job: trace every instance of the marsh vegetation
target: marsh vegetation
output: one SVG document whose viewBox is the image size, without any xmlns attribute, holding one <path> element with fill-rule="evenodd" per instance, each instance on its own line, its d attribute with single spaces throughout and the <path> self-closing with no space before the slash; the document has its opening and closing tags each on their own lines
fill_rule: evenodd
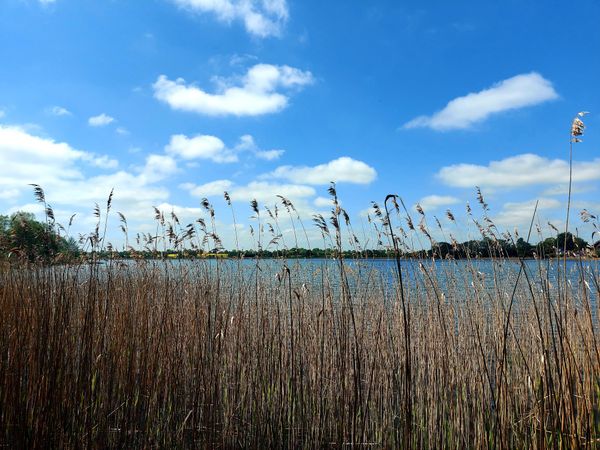
<svg viewBox="0 0 600 450">
<path fill-rule="evenodd" d="M 488 214 L 489 209 L 480 191 L 477 216 L 468 206 L 467 217 L 481 235 L 488 255 L 482 266 L 481 254 L 458 243 L 452 236 L 457 225 L 453 212 L 446 213 L 450 230 L 435 222 L 462 260 L 455 260 L 451 252 L 437 253 L 426 213 L 418 206 L 415 219 L 396 196 L 388 196 L 382 206 L 374 204 L 370 226 L 391 258 L 383 265 L 370 260 L 345 258 L 346 241 L 358 256 L 364 249 L 331 185 L 331 217 L 313 217 L 329 256 L 307 264 L 280 255 L 264 261 L 260 251 L 280 239 L 278 214 L 251 202 L 257 223 L 253 258 L 177 261 L 141 258 L 141 251 L 160 252 L 159 244 L 176 250 L 221 247 L 214 211 L 207 199 L 203 204 L 208 219 L 186 226 L 156 210 L 157 234 L 136 236 L 140 247 L 130 246 L 126 216 L 118 214 L 132 262 L 113 258 L 115 250 L 105 240 L 111 196 L 93 232 L 83 238 L 83 259 L 52 265 L 26 257 L 3 265 L 0 278 L 0 445 L 16 448 L 151 448 L 221 447 L 300 448 L 356 446 L 382 448 L 598 448 L 600 436 L 599 268 L 565 231 L 562 242 L 557 228 L 551 257 L 536 253 L 536 259 L 525 261 L 522 254 L 507 255 L 503 242 L 530 242 L 537 229 L 534 210 L 527 236 L 501 234 Z M 289 199 L 279 198 L 294 230 L 295 249 L 306 229 Z M 422 248 L 422 239 L 434 250 L 426 259 L 409 258 L 410 252 Z M 35 193 L 48 209 L 41 189 Z M 586 212 L 583 219 L 594 222 L 597 218 Z"/>
</svg>

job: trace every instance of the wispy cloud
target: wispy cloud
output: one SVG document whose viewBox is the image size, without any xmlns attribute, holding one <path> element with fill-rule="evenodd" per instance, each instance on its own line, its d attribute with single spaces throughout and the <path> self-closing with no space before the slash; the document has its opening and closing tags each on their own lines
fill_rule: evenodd
<svg viewBox="0 0 600 450">
<path fill-rule="evenodd" d="M 502 81 L 487 89 L 451 100 L 443 109 L 430 116 L 420 116 L 407 123 L 402 127 L 408 129 L 425 127 L 440 131 L 456 129 L 467 129 L 495 114 L 510 110 L 531 106 L 558 98 L 558 95 L 554 89 L 551 82 L 543 78 L 540 74 L 534 72 L 527 74 L 522 74 Z"/>
<path fill-rule="evenodd" d="M 260 150 L 255 152 L 255 154 L 257 158 L 269 161 L 273 161 L 279 159 L 282 155 L 284 152 L 284 150 Z"/>
<path fill-rule="evenodd" d="M 535 209 L 536 201 L 537 205 L 538 216 L 543 210 L 546 215 L 548 211 L 555 210 L 562 208 L 562 203 L 556 199 L 548 198 L 541 198 L 538 200 L 531 200 L 523 202 L 509 202 L 504 204 L 502 209 L 497 215 L 492 218 L 493 222 L 498 225 L 514 227 L 525 227 L 531 222 Z"/>
<path fill-rule="evenodd" d="M 312 185 L 325 185 L 331 182 L 343 182 L 359 184 L 368 184 L 376 179 L 377 174 L 374 168 L 361 161 L 355 160 L 349 157 L 341 157 L 327 163 L 314 166 L 290 166 L 292 165 L 281 166 L 268 174 L 262 176 L 262 178 L 274 178 L 285 179 L 295 183 L 300 183 Z"/>
<path fill-rule="evenodd" d="M 313 201 L 313 203 L 316 207 L 321 208 L 328 208 L 332 207 L 333 203 L 333 199 L 331 197 L 327 198 L 328 197 L 317 196 Z M 338 203 L 341 204 L 341 200 L 338 199 Z"/>
<path fill-rule="evenodd" d="M 313 83 L 312 73 L 287 66 L 278 66 L 266 64 L 258 64 L 249 69 L 239 85 L 227 80 L 220 80 L 218 90 L 214 93 L 210 93 L 196 86 L 186 84 L 185 80 L 180 78 L 174 81 L 168 79 L 165 75 L 161 75 L 153 85 L 154 95 L 157 99 L 166 103 L 174 109 L 213 116 L 253 116 L 277 112 L 285 108 L 288 103 L 288 96 L 280 91 L 304 86 Z"/>
<path fill-rule="evenodd" d="M 233 182 L 224 178 L 219 180 L 215 180 L 201 185 L 196 185 L 192 183 L 185 183 L 179 186 L 182 189 L 188 191 L 190 195 L 200 198 L 206 197 L 223 196 L 225 191 L 229 190 L 233 186 Z"/>
<path fill-rule="evenodd" d="M 261 38 L 280 35 L 282 29 L 289 17 L 289 12 L 286 0 L 171 0 L 176 4 L 190 11 L 198 13 L 213 13 L 221 22 L 230 23 L 234 21 L 242 21 L 248 33 Z"/>
<path fill-rule="evenodd" d="M 477 186 L 495 188 L 513 188 L 531 185 L 563 185 L 569 183 L 569 164 L 566 160 L 546 158 L 535 154 L 527 153 L 496 161 L 491 161 L 488 165 L 458 164 L 444 167 L 436 175 L 441 181 L 450 186 L 471 188 Z M 596 180 L 600 180 L 600 158 L 590 161 L 577 161 L 573 163 L 573 182 L 581 182 Z"/>
<path fill-rule="evenodd" d="M 114 118 L 104 113 L 102 113 L 102 114 L 88 118 L 88 124 L 91 126 L 96 127 L 100 127 L 108 125 L 116 120 Z"/>
<path fill-rule="evenodd" d="M 236 145 L 235 150 L 239 152 L 247 151 L 252 153 L 256 157 L 268 161 L 273 161 L 279 159 L 286 151 L 279 149 L 265 150 L 261 150 L 257 145 L 254 140 L 253 136 L 249 135 L 243 135 L 240 139 L 239 143 Z"/>
<path fill-rule="evenodd" d="M 446 206 L 458 203 L 460 200 L 457 198 L 452 196 L 430 195 L 420 199 L 418 203 L 426 212 L 433 210 L 441 206 Z"/>
<path fill-rule="evenodd" d="M 72 114 L 69 110 L 63 107 L 59 106 L 54 106 L 49 109 L 49 111 L 52 115 L 59 116 L 71 116 Z"/>
</svg>

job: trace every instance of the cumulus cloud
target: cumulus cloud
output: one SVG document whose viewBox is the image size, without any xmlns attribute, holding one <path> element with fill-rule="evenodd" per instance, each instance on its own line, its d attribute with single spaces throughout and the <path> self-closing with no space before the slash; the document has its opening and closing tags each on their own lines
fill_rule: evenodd
<svg viewBox="0 0 600 450">
<path fill-rule="evenodd" d="M 446 206 L 458 203 L 460 201 L 458 198 L 451 196 L 429 195 L 430 196 L 423 197 L 418 203 L 426 212 L 437 208 L 441 206 Z"/>
<path fill-rule="evenodd" d="M 66 143 L 62 143 L 33 135 L 18 127 L 0 125 L 0 159 L 4 162 L 0 167 L 0 189 L 19 189 L 18 185 L 23 187 L 30 183 L 36 183 L 42 185 L 53 183 L 58 176 L 65 180 L 78 180 L 84 178 L 82 172 L 76 163 L 83 162 L 97 167 L 106 168 L 116 167 L 117 162 L 106 156 L 101 156 L 75 149 Z"/>
<path fill-rule="evenodd" d="M 217 180 L 200 185 L 196 185 L 192 183 L 184 183 L 179 187 L 188 191 L 190 195 L 200 198 L 218 196 L 223 196 L 225 191 L 227 191 L 234 185 L 230 180 L 223 179 Z"/>
<path fill-rule="evenodd" d="M 361 161 L 355 160 L 349 157 L 341 157 L 327 163 L 314 166 L 292 166 L 288 165 L 279 167 L 272 172 L 263 176 L 263 178 L 276 178 L 285 179 L 295 183 L 300 183 L 312 185 L 323 185 L 332 182 L 343 182 L 359 184 L 368 184 L 375 180 L 377 174 L 374 168 Z"/>
<path fill-rule="evenodd" d="M 230 23 L 234 21 L 242 21 L 248 33 L 261 38 L 280 35 L 282 28 L 288 19 L 289 13 L 286 0 L 172 0 L 179 6 L 191 11 L 199 13 L 211 13 L 215 15 L 220 22 Z"/>
<path fill-rule="evenodd" d="M 69 116 L 73 114 L 67 109 L 63 107 L 59 106 L 54 106 L 49 110 L 52 115 L 59 116 Z"/>
<path fill-rule="evenodd" d="M 492 161 L 488 165 L 458 164 L 445 167 L 438 172 L 437 176 L 441 181 L 450 186 L 471 188 L 475 186 L 494 188 L 512 188 L 533 185 L 552 185 L 567 184 L 569 180 L 569 161 L 558 159 L 550 159 L 534 154 L 523 154 L 497 161 Z M 600 158 L 592 161 L 573 162 L 573 182 L 583 182 L 600 179 Z"/>
<path fill-rule="evenodd" d="M 171 156 L 165 155 L 151 154 L 146 157 L 146 161 L 140 172 L 140 175 L 145 182 L 152 183 L 163 179 L 177 172 L 178 168 L 175 160 Z"/>
<path fill-rule="evenodd" d="M 420 116 L 406 123 L 403 127 L 408 129 L 425 127 L 440 131 L 456 129 L 466 129 L 486 119 L 492 115 L 506 111 L 536 105 L 559 97 L 554 89 L 551 82 L 543 78 L 540 74 L 533 72 L 528 74 L 522 74 L 502 81 L 487 89 L 451 100 L 443 109 L 430 116 Z"/>
<path fill-rule="evenodd" d="M 549 198 L 541 198 L 538 200 L 531 200 L 523 202 L 509 202 L 504 204 L 502 209 L 499 214 L 492 218 L 493 222 L 498 225 L 514 227 L 524 226 L 528 226 L 532 219 L 535 208 L 536 201 L 538 201 L 538 215 L 542 211 L 557 209 L 561 208 L 562 203 L 555 199 Z M 540 222 L 545 223 L 545 220 Z"/>
<path fill-rule="evenodd" d="M 116 120 L 112 117 L 104 113 L 102 113 L 102 114 L 88 118 L 88 124 L 91 126 L 96 127 L 100 127 L 108 125 Z"/>
<path fill-rule="evenodd" d="M 175 155 L 187 160 L 198 159 L 207 159 L 219 163 L 228 163 L 238 161 L 237 155 L 232 151 L 226 147 L 222 140 L 217 137 L 209 135 L 199 135 L 191 138 L 180 134 L 171 136 L 170 143 L 164 148 L 168 154 Z"/>
<path fill-rule="evenodd" d="M 232 80 L 221 80 L 215 93 L 210 93 L 197 86 L 188 85 L 181 77 L 174 81 L 168 79 L 165 75 L 161 75 L 153 85 L 155 98 L 166 103 L 174 109 L 212 116 L 254 116 L 281 111 L 288 105 L 289 97 L 280 90 L 288 90 L 292 88 L 297 88 L 313 83 L 312 73 L 287 66 L 278 66 L 266 64 L 257 64 L 248 70 L 237 85 Z"/>
<path fill-rule="evenodd" d="M 157 155 L 148 156 L 143 166 L 134 173 L 121 171 L 90 176 L 84 168 L 96 167 L 106 169 L 118 167 L 118 162 L 106 156 L 78 150 L 64 142 L 57 142 L 49 138 L 37 136 L 19 127 L 0 126 L 0 159 L 4 162 L 0 167 L 0 199 L 15 203 L 24 195 L 29 195 L 31 188 L 28 184 L 33 183 L 41 185 L 45 190 L 49 201 L 54 205 L 62 205 L 65 211 L 76 212 L 91 210 L 95 202 L 103 203 L 111 189 L 115 187 L 115 210 L 121 209 L 130 216 L 148 219 L 152 217 L 152 205 L 166 201 L 170 192 L 165 188 L 152 184 L 177 171 L 176 163 L 169 156 Z M 24 206 L 14 206 L 13 210 L 22 209 Z"/>
<path fill-rule="evenodd" d="M 199 135 L 191 137 L 180 134 L 171 136 L 170 143 L 164 148 L 167 154 L 187 160 L 205 159 L 218 163 L 231 163 L 239 161 L 239 155 L 245 152 L 249 152 L 257 158 L 270 161 L 278 159 L 284 152 L 284 150 L 261 150 L 257 145 L 251 135 L 245 135 L 241 136 L 237 144 L 232 148 L 227 147 L 221 139 L 215 136 L 209 135 Z"/>
<path fill-rule="evenodd" d="M 312 197 L 316 194 L 315 189 L 309 186 L 298 184 L 284 184 L 262 181 L 253 181 L 244 185 L 237 185 L 229 180 L 223 179 L 213 181 L 199 186 L 191 183 L 187 183 L 180 186 L 181 188 L 185 189 L 192 195 L 199 198 L 213 196 L 222 196 L 225 190 L 228 192 L 232 201 L 243 202 L 249 202 L 255 199 L 260 203 L 279 202 L 278 194 L 294 201 L 303 201 L 307 198 Z"/>
</svg>

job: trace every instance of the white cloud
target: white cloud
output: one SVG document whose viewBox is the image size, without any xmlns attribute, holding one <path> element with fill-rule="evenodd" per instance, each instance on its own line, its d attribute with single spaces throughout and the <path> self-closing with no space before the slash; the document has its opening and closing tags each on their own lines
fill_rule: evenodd
<svg viewBox="0 0 600 450">
<path fill-rule="evenodd" d="M 512 188 L 531 185 L 543 185 L 567 184 L 569 180 L 569 166 L 568 161 L 557 159 L 550 159 L 534 154 L 523 154 L 497 161 L 490 162 L 487 166 L 471 164 L 458 164 L 445 167 L 438 172 L 437 177 L 446 184 L 451 186 L 471 188 L 475 186 L 495 188 Z M 573 162 L 573 182 L 582 182 L 600 179 L 600 158 L 592 161 Z"/>
<path fill-rule="evenodd" d="M 257 158 L 269 161 L 273 161 L 278 159 L 283 155 L 284 151 L 285 150 L 267 150 L 263 151 L 256 151 L 255 154 Z"/>
<path fill-rule="evenodd" d="M 177 172 L 178 170 L 176 162 L 172 157 L 165 155 L 151 154 L 147 156 L 145 164 L 140 173 L 141 178 L 147 183 L 152 183 L 163 179 Z"/>
<path fill-rule="evenodd" d="M 259 149 L 251 135 L 243 135 L 240 139 L 238 144 L 235 146 L 235 150 L 239 152 L 245 151 L 249 151 L 253 153 L 257 158 L 269 161 L 277 160 L 284 154 L 284 150 L 277 149 L 269 150 L 263 150 Z"/>
<path fill-rule="evenodd" d="M 1 108 L 0 109 L 0 119 L 4 118 L 6 116 L 6 112 Z"/>
<path fill-rule="evenodd" d="M 169 201 L 170 194 L 168 188 L 157 183 L 178 172 L 176 160 L 167 154 L 149 154 L 141 166 L 131 171 L 120 170 L 116 172 L 99 174 L 90 173 L 89 169 L 94 167 L 113 168 L 119 163 L 106 156 L 78 150 L 63 142 L 57 142 L 49 138 L 34 135 L 32 131 L 17 127 L 0 125 L 0 181 L 0 203 L 8 213 L 20 210 L 31 211 L 39 215 L 44 214 L 41 206 L 33 200 L 32 188 L 27 184 L 34 183 L 41 185 L 59 223 L 66 225 L 72 213 L 78 213 L 70 235 L 75 236 L 79 233 L 88 233 L 94 229 L 97 220 L 92 213 L 95 202 L 101 206 L 104 221 L 106 199 L 114 187 L 112 212 L 109 218 L 108 239 L 119 246 L 125 241 L 117 226 L 116 210 L 123 212 L 129 222 L 131 244 L 133 240 L 133 233 L 143 230 L 155 231 L 153 205 L 163 210 L 166 216 L 173 210 L 183 222 L 201 216 L 201 208 L 174 204 Z"/>
<path fill-rule="evenodd" d="M 88 123 L 90 126 L 97 127 L 105 126 L 115 121 L 116 120 L 112 117 L 104 113 L 101 114 L 96 116 L 91 117 L 88 119 Z"/>
<path fill-rule="evenodd" d="M 257 158 L 270 161 L 278 159 L 284 152 L 283 150 L 261 150 L 256 144 L 251 135 L 245 135 L 241 136 L 237 144 L 232 148 L 228 148 L 220 138 L 209 135 L 198 135 L 194 137 L 190 137 L 181 134 L 171 136 L 170 143 L 164 148 L 167 154 L 181 158 L 188 161 L 198 159 L 210 160 L 217 163 L 231 163 L 239 161 L 239 155 L 244 152 L 250 152 Z M 188 162 L 188 167 L 197 167 L 196 163 L 192 162 Z"/>
<path fill-rule="evenodd" d="M 202 208 L 198 207 L 186 207 L 169 203 L 168 202 L 164 202 L 154 206 L 166 215 L 164 216 L 169 218 L 172 211 L 177 217 L 182 225 L 187 222 L 191 222 L 200 217 L 205 217 L 205 212 Z"/>
<path fill-rule="evenodd" d="M 0 189 L 0 199 L 5 200 L 12 200 L 17 198 L 20 194 L 19 190 L 17 189 L 11 188 L 8 188 L 4 189 Z"/>
<path fill-rule="evenodd" d="M 333 203 L 332 202 L 332 198 L 328 198 L 319 196 L 320 197 L 315 198 L 313 202 L 315 206 L 316 206 L 320 208 L 328 208 L 332 207 Z M 339 204 L 342 201 L 338 201 Z"/>
<path fill-rule="evenodd" d="M 436 209 L 441 206 L 445 206 L 455 204 L 460 201 L 458 198 L 450 196 L 430 195 L 425 197 L 424 197 L 418 202 L 425 212 Z"/>
<path fill-rule="evenodd" d="M 184 135 L 173 135 L 165 149 L 168 154 L 175 155 L 187 160 L 196 159 L 207 159 L 219 163 L 227 163 L 239 161 L 237 155 L 232 151 L 226 147 L 222 140 L 217 137 L 209 135 L 200 135 L 190 138 Z"/>
<path fill-rule="evenodd" d="M 57 106 L 53 106 L 55 107 L 50 108 L 50 112 L 52 115 L 59 116 L 69 116 L 73 114 L 67 109 L 63 107 Z"/>
<path fill-rule="evenodd" d="M 543 191 L 542 195 L 546 196 L 563 195 L 567 195 L 569 191 L 569 187 L 568 184 L 558 184 L 560 185 L 553 186 Z M 571 185 L 571 194 L 577 194 L 589 192 L 595 190 L 595 187 L 591 185 Z"/>
<path fill-rule="evenodd" d="M 194 12 L 203 13 L 214 13 L 220 21 L 227 23 L 234 21 L 242 21 L 248 33 L 258 37 L 278 36 L 281 32 L 281 29 L 288 19 L 289 14 L 286 0 L 172 0 L 179 6 Z"/>
<path fill-rule="evenodd" d="M 349 157 L 341 157 L 326 163 L 311 167 L 309 166 L 292 166 L 288 165 L 279 167 L 272 172 L 263 176 L 263 178 L 277 178 L 286 179 L 292 182 L 314 185 L 319 185 L 328 184 L 331 182 L 344 182 L 360 184 L 368 184 L 375 180 L 377 174 L 374 168 L 361 161 L 355 160 Z"/>
<path fill-rule="evenodd" d="M 479 122 L 483 121 L 493 114 L 534 105 L 558 98 L 558 95 L 550 82 L 537 73 L 533 72 L 528 74 L 522 74 L 502 81 L 487 89 L 451 100 L 444 109 L 430 116 L 420 116 L 405 124 L 404 128 L 415 128 L 426 127 L 437 130 L 466 129 Z"/>
<path fill-rule="evenodd" d="M 217 180 L 200 185 L 199 186 L 191 183 L 187 183 L 180 185 L 181 188 L 189 191 L 190 195 L 200 198 L 216 196 L 223 196 L 224 192 L 230 189 L 233 184 L 230 180 L 222 179 L 224 180 Z"/>
<path fill-rule="evenodd" d="M 116 133 L 122 136 L 126 136 L 130 134 L 130 133 L 126 128 L 122 127 L 118 127 L 116 130 Z"/>
<path fill-rule="evenodd" d="M 234 85 L 231 81 L 221 80 L 220 85 L 216 93 L 209 93 L 198 87 L 191 85 L 186 85 L 185 80 L 179 78 L 174 81 L 169 80 L 165 75 L 161 75 L 153 85 L 155 98 L 168 104 L 174 109 L 213 116 L 224 116 L 228 115 L 243 116 L 253 116 L 277 112 L 285 108 L 288 103 L 288 96 L 278 91 L 282 88 L 287 89 L 304 86 L 313 82 L 312 73 L 287 66 L 277 66 L 266 64 L 258 64 L 249 69 L 241 81 L 241 85 Z"/>
<path fill-rule="evenodd" d="M 88 162 L 92 165 L 104 169 L 113 169 L 118 167 L 118 161 L 109 157 L 106 155 L 98 156 L 86 153 L 82 158 L 84 160 Z"/>
<path fill-rule="evenodd" d="M 106 156 L 99 156 L 95 154 L 74 149 L 66 143 L 60 143 L 53 140 L 35 136 L 18 127 L 0 125 L 0 158 L 3 162 L 0 166 L 0 188 L 13 189 L 18 189 L 32 183 L 43 185 L 51 184 L 59 177 L 64 180 L 78 180 L 84 178 L 81 171 L 76 164 L 81 161 L 97 167 L 114 167 L 116 162 Z"/>
<path fill-rule="evenodd" d="M 199 186 L 192 183 L 186 183 L 179 186 L 188 191 L 192 195 L 199 198 L 213 196 L 222 196 L 225 190 L 229 192 L 232 201 L 241 202 L 249 202 L 254 199 L 261 203 L 280 202 L 278 195 L 281 195 L 293 201 L 299 202 L 315 195 L 316 193 L 313 187 L 297 184 L 284 184 L 261 181 L 253 181 L 245 185 L 236 185 L 229 180 L 222 179 L 213 181 Z"/>
<path fill-rule="evenodd" d="M 502 209 L 499 214 L 492 218 L 493 222 L 497 225 L 500 225 L 508 227 L 524 227 L 529 225 L 532 219 L 535 208 L 536 200 L 529 200 L 531 201 L 519 202 L 509 202 L 504 204 Z M 557 209 L 561 208 L 562 204 L 558 200 L 550 198 L 540 198 L 538 205 L 538 216 L 541 211 Z M 535 222 L 545 223 L 547 220 L 542 220 L 538 217 Z"/>
<path fill-rule="evenodd" d="M 600 202 L 595 201 L 583 200 L 577 200 L 572 202 L 572 206 L 573 210 L 578 212 L 583 209 L 587 210 L 591 213 L 595 215 L 600 214 Z"/>
<path fill-rule="evenodd" d="M 258 181 L 254 181 L 244 186 L 239 186 L 232 188 L 230 194 L 232 201 L 244 201 L 248 202 L 254 199 L 261 203 L 278 202 L 280 201 L 277 195 L 283 196 L 293 201 L 299 201 L 308 197 L 313 197 L 316 193 L 313 187 L 297 184 L 283 184 Z"/>
<path fill-rule="evenodd" d="M 131 214 L 144 212 L 146 218 L 151 217 L 151 203 L 167 200 L 168 190 L 150 184 L 167 176 L 176 170 L 176 165 L 169 156 L 150 155 L 137 175 L 123 171 L 113 173 L 90 176 L 84 173 L 85 165 L 109 169 L 117 166 L 119 162 L 104 155 L 99 155 L 75 149 L 68 144 L 33 135 L 19 127 L 0 126 L 0 159 L 4 162 L 0 167 L 0 197 L 5 200 L 15 201 L 22 195 L 31 193 L 30 183 L 40 184 L 46 192 L 48 200 L 53 204 L 66 205 L 77 210 L 82 208 L 92 209 L 94 202 L 104 202 L 111 189 L 115 188 L 115 205 Z"/>
<path fill-rule="evenodd" d="M 39 0 L 39 4 L 40 3 L 43 5 L 47 5 L 55 3 L 56 0 Z"/>
<path fill-rule="evenodd" d="M 26 204 L 11 208 L 7 211 L 8 215 L 11 215 L 18 212 L 24 212 L 36 214 L 44 214 L 44 207 L 39 203 L 28 203 Z"/>
</svg>

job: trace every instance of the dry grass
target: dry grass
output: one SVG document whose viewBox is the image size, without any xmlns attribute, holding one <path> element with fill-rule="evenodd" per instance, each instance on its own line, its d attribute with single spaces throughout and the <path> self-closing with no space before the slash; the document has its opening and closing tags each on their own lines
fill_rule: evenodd
<svg viewBox="0 0 600 450">
<path fill-rule="evenodd" d="M 338 262 L 319 263 L 310 274 L 303 265 L 288 269 L 284 261 L 259 261 L 260 271 L 248 263 L 208 261 L 184 263 L 155 262 L 67 267 L 8 267 L 0 272 L 0 444 L 21 448 L 62 447 L 302 447 L 359 445 L 380 447 L 453 448 L 497 448 L 595 447 L 599 434 L 597 287 L 591 293 L 584 281 L 592 285 L 594 276 L 576 265 L 567 288 L 545 272 L 544 263 L 526 266 L 520 277 L 516 264 L 496 259 L 493 271 L 482 277 L 474 261 L 436 265 L 405 261 L 406 301 L 410 308 L 410 386 L 406 378 L 405 330 L 399 292 L 386 275 L 357 263 L 344 267 L 348 282 L 341 282 Z M 514 300 L 508 323 L 506 314 L 514 292 Z"/>
</svg>

